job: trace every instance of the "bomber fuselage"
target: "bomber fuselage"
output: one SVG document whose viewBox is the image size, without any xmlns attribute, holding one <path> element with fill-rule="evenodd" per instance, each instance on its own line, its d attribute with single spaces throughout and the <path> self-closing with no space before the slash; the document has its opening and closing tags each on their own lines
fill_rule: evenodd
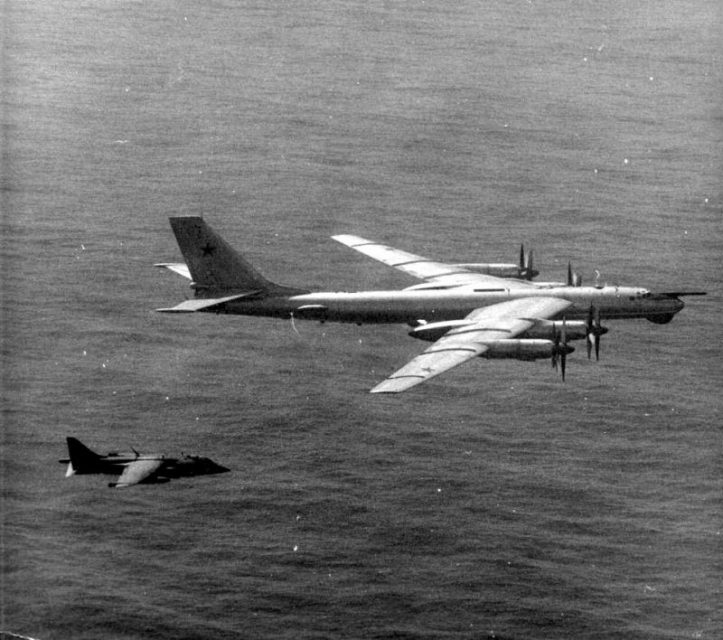
<svg viewBox="0 0 723 640">
<path fill-rule="evenodd" d="M 643 288 L 607 286 L 601 287 L 566 286 L 547 288 L 511 288 L 482 289 L 465 287 L 392 291 L 341 292 L 321 292 L 287 296 L 250 297 L 232 301 L 215 308 L 214 312 L 222 313 L 360 323 L 407 323 L 414 326 L 421 320 L 429 322 L 462 318 L 475 309 L 519 298 L 552 297 L 564 299 L 574 303 L 562 314 L 568 319 L 585 319 L 592 304 L 605 319 L 646 318 L 657 323 L 667 323 L 685 305 L 677 296 L 666 294 L 653 294 Z"/>
</svg>

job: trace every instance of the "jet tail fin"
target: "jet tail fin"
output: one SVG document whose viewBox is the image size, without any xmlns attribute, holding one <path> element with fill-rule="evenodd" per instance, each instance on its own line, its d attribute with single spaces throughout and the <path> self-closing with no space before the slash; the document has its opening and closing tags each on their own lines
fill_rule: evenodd
<svg viewBox="0 0 723 640">
<path fill-rule="evenodd" d="M 66 477 L 93 465 L 97 462 L 100 456 L 74 437 L 67 437 L 67 443 L 69 455 L 69 466 L 66 473 Z"/>
</svg>

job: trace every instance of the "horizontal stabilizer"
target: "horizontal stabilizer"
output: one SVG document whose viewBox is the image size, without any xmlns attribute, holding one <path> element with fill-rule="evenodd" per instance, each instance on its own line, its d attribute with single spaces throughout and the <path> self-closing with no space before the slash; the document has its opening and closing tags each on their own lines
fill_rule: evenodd
<svg viewBox="0 0 723 640">
<path fill-rule="evenodd" d="M 201 311 L 206 311 L 223 304 L 229 302 L 258 294 L 260 291 L 251 291 L 218 298 L 196 298 L 185 301 L 171 308 L 164 308 L 156 309 L 156 311 L 164 313 L 189 313 Z"/>
<path fill-rule="evenodd" d="M 188 266 L 184 263 L 158 263 L 154 264 L 155 267 L 164 268 L 174 272 L 190 280 L 192 279 Z"/>
</svg>

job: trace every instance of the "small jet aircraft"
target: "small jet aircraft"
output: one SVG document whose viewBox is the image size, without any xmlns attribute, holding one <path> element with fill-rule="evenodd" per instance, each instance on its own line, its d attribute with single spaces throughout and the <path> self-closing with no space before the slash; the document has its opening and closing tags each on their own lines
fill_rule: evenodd
<svg viewBox="0 0 723 640">
<path fill-rule="evenodd" d="M 69 459 L 63 459 L 58 462 L 68 464 L 66 477 L 78 474 L 100 474 L 119 475 L 118 481 L 109 483 L 109 487 L 123 488 L 137 484 L 151 484 L 164 483 L 176 478 L 225 473 L 231 471 L 205 457 L 185 455 L 181 458 L 168 458 L 162 455 L 154 455 L 140 454 L 134 450 L 130 453 L 110 453 L 101 456 L 90 449 L 74 437 L 67 437 Z"/>
<path fill-rule="evenodd" d="M 520 265 L 506 265 L 438 262 L 352 235 L 336 235 L 332 239 L 424 282 L 395 291 L 319 292 L 279 285 L 267 280 L 198 216 L 170 217 L 170 224 L 186 263 L 157 263 L 191 280 L 194 298 L 158 311 L 175 313 L 204 312 L 359 323 L 406 323 L 411 327 L 410 336 L 435 343 L 370 391 L 394 393 L 409 389 L 475 357 L 529 360 L 550 358 L 555 369 L 559 365 L 564 379 L 567 354 L 574 350 L 567 341 L 586 338 L 588 358 L 593 348 L 599 358 L 600 337 L 607 332 L 600 319 L 645 318 L 660 325 L 669 322 L 684 306 L 680 296 L 705 294 L 685 291 L 652 293 L 645 288 L 601 285 L 585 286 L 569 265 L 567 282 L 533 282 L 532 255 L 521 252 Z"/>
</svg>

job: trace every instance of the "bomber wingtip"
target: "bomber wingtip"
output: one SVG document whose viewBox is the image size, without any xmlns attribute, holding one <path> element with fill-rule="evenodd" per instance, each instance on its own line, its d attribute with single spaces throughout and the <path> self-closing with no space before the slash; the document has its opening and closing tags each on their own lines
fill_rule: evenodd
<svg viewBox="0 0 723 640">
<path fill-rule="evenodd" d="M 370 393 L 375 394 L 396 394 L 406 390 L 407 387 L 400 388 L 399 386 L 394 384 L 392 380 L 386 380 L 379 384 L 370 390 Z"/>
<path fill-rule="evenodd" d="M 351 248 L 355 248 L 355 245 L 369 244 L 369 242 L 362 237 L 350 234 L 336 234 L 329 237 L 334 240 Z"/>
<path fill-rule="evenodd" d="M 170 308 L 156 308 L 154 311 L 158 313 L 192 313 L 192 311 L 185 309 L 179 309 L 176 307 L 172 307 Z"/>
</svg>

